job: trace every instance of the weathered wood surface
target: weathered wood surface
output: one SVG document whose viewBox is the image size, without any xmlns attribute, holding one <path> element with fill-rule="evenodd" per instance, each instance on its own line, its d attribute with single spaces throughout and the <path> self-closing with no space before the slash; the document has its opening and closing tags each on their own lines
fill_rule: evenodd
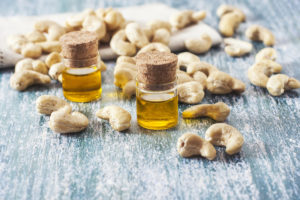
<svg viewBox="0 0 300 200">
<path fill-rule="evenodd" d="M 266 90 L 250 85 L 245 73 L 254 61 L 254 54 L 264 46 L 255 42 L 255 49 L 250 55 L 242 58 L 232 58 L 226 55 L 221 47 L 214 49 L 200 58 L 213 64 L 247 83 L 246 92 L 241 95 L 214 95 L 207 93 L 202 103 L 222 101 L 229 105 L 232 110 L 227 122 L 241 131 L 245 138 L 245 143 L 240 154 L 232 156 L 225 155 L 223 148 L 217 148 L 217 158 L 213 162 L 201 158 L 185 159 L 179 157 L 176 151 L 176 139 L 186 132 L 193 132 L 203 136 L 206 130 L 214 121 L 209 119 L 183 120 L 180 116 L 180 122 L 176 128 L 165 131 L 149 131 L 138 127 L 136 121 L 135 100 L 123 100 L 120 91 L 113 84 L 113 63 L 108 63 L 110 69 L 103 74 L 103 98 L 99 101 L 91 103 L 72 103 L 73 108 L 86 114 L 90 120 L 90 126 L 83 133 L 66 136 L 55 134 L 48 128 L 48 117 L 37 114 L 35 110 L 35 99 L 42 94 L 52 94 L 63 97 L 60 85 L 55 83 L 48 87 L 33 87 L 24 93 L 11 90 L 8 83 L 13 69 L 0 70 L 0 199 L 300 199 L 300 103 L 299 90 L 288 92 L 279 97 L 271 97 Z M 300 1 L 275 1 L 251 0 L 243 2 L 225 1 L 241 6 L 247 13 L 248 21 L 240 26 L 236 36 L 245 39 L 244 32 L 247 26 L 253 23 L 264 25 L 274 31 L 277 41 L 275 47 L 279 54 L 278 62 L 283 65 L 283 72 L 300 80 L 300 22 Z M 71 2 L 72 6 L 68 6 L 71 0 L 65 1 L 63 5 L 57 1 L 48 6 L 41 3 L 30 4 L 25 0 L 18 4 L 10 4 L 11 1 L 1 1 L 1 14 L 38 14 L 57 11 L 77 10 L 97 5 L 96 1 L 91 1 L 87 4 Z M 117 104 L 132 112 L 132 127 L 126 133 L 119 133 L 112 130 L 107 122 L 97 119 L 94 114 L 96 110 L 108 104 Z M 216 27 L 218 20 L 214 13 L 220 2 L 214 1 L 196 1 L 177 2 L 165 1 L 171 5 L 181 8 L 205 9 L 209 11 L 206 22 Z M 118 1 L 113 4 L 101 1 L 103 5 L 125 5 L 124 1 Z M 180 105 L 180 113 L 185 109 L 189 105 Z M 142 1 L 127 1 L 137 3 L 142 3 Z"/>
</svg>

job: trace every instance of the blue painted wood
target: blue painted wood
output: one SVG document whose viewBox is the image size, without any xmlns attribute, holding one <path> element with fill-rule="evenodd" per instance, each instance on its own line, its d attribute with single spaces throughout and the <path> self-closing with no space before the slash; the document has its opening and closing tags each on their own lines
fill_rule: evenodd
<svg viewBox="0 0 300 200">
<path fill-rule="evenodd" d="M 35 110 L 35 101 L 38 96 L 45 94 L 52 94 L 63 97 L 60 85 L 54 82 L 48 87 L 33 87 L 24 92 L 13 91 L 8 84 L 13 69 L 0 69 L 0 199 L 299 199 L 300 193 L 300 103 L 299 90 L 288 92 L 279 97 L 271 97 L 266 90 L 250 85 L 245 73 L 254 61 L 254 56 L 264 45 L 254 42 L 254 51 L 248 56 L 241 58 L 232 58 L 226 55 L 221 47 L 213 49 L 209 53 L 200 56 L 201 60 L 210 62 L 221 69 L 244 81 L 247 86 L 246 92 L 241 95 L 214 95 L 207 93 L 202 103 L 222 101 L 229 105 L 232 110 L 227 122 L 241 131 L 245 138 L 245 143 L 240 154 L 232 156 L 225 155 L 223 148 L 217 148 L 217 158 L 213 162 L 201 158 L 183 159 L 176 152 L 176 139 L 186 132 L 193 132 L 203 136 L 206 130 L 214 121 L 206 118 L 190 120 L 183 120 L 180 116 L 180 122 L 176 128 L 165 131 L 149 131 L 138 127 L 136 121 L 135 100 L 124 100 L 119 90 L 113 84 L 113 63 L 108 63 L 109 70 L 103 73 L 103 97 L 100 101 L 89 103 L 72 103 L 73 108 L 82 112 L 90 119 L 89 128 L 80 134 L 65 136 L 54 134 L 48 127 L 48 117 L 37 114 Z M 245 39 L 244 32 L 248 25 L 255 23 L 268 27 L 275 33 L 277 40 L 275 47 L 279 54 L 278 62 L 283 65 L 283 72 L 300 80 L 300 22 L 300 1 L 273 1 L 257 0 L 244 2 L 229 0 L 225 2 L 240 6 L 247 13 L 247 21 L 239 27 L 235 37 Z M 1 15 L 30 14 L 39 14 L 66 11 L 78 11 L 85 7 L 110 6 L 121 6 L 144 3 L 140 0 L 130 1 L 98 1 L 92 0 L 87 3 L 80 1 L 38 1 L 34 3 L 28 0 L 16 1 L 1 0 L 0 5 Z M 97 119 L 94 114 L 99 108 L 109 104 L 118 104 L 132 113 L 132 127 L 126 133 L 119 133 L 112 130 L 107 122 Z M 164 1 L 168 4 L 180 8 L 206 9 L 209 13 L 206 22 L 217 28 L 218 20 L 214 12 L 221 1 Z M 181 104 L 180 113 L 189 106 Z"/>
</svg>

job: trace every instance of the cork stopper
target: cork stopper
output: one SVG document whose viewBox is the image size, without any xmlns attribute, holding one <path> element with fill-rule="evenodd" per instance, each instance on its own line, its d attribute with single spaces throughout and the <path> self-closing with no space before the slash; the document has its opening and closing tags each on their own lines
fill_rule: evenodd
<svg viewBox="0 0 300 200">
<path fill-rule="evenodd" d="M 71 32 L 64 35 L 60 38 L 60 42 L 62 47 L 62 51 L 61 54 L 65 60 L 67 66 L 74 67 L 83 67 L 92 65 L 97 63 L 98 59 L 98 42 L 97 35 L 94 33 L 89 32 L 85 31 L 73 31 L 75 32 Z"/>
<path fill-rule="evenodd" d="M 171 89 L 175 84 L 167 84 L 176 81 L 176 75 L 177 57 L 175 54 L 171 53 L 155 51 L 150 51 L 152 52 L 147 52 L 136 55 L 136 62 L 138 69 L 137 80 L 142 84 L 144 89 L 158 90 Z"/>
</svg>

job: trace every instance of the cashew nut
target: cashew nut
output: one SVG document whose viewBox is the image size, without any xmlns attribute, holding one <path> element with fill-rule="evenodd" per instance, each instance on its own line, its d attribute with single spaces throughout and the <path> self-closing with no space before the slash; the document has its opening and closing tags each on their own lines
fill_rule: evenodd
<svg viewBox="0 0 300 200">
<path fill-rule="evenodd" d="M 200 61 L 199 57 L 189 52 L 182 52 L 184 53 L 180 53 L 176 56 L 178 56 L 178 66 L 181 67 L 185 67 L 186 72 L 189 74 L 191 74 L 195 72 L 196 70 L 196 65 L 198 65 Z"/>
<path fill-rule="evenodd" d="M 230 13 L 231 12 L 235 12 L 239 13 L 240 17 L 242 21 L 245 21 L 246 17 L 242 10 L 239 9 L 233 6 L 229 5 L 222 4 L 224 5 L 220 5 L 217 10 L 217 12 L 216 12 L 218 17 L 221 18 L 226 14 Z"/>
<path fill-rule="evenodd" d="M 208 128 L 205 134 L 205 139 L 210 142 L 214 145 L 221 146 L 225 146 L 226 148 L 226 153 L 230 155 L 240 152 L 241 149 L 244 142 L 244 139 L 241 133 L 235 128 L 225 123 L 218 123 L 213 125 Z"/>
<path fill-rule="evenodd" d="M 83 130 L 88 126 L 89 122 L 88 118 L 83 114 L 79 112 L 72 112 L 72 110 L 71 106 L 67 104 L 63 107 L 51 113 L 49 124 L 50 128 L 55 132 L 62 133 L 62 134 L 67 133 L 72 133 L 79 132 Z"/>
<path fill-rule="evenodd" d="M 164 28 L 159 28 L 161 29 L 158 29 L 154 32 L 152 40 L 152 42 L 158 42 L 162 43 L 166 45 L 168 45 L 170 40 L 171 35 L 169 31 L 168 30 Z"/>
<path fill-rule="evenodd" d="M 184 42 L 186 49 L 193 53 L 199 54 L 207 52 L 212 46 L 212 40 L 210 36 L 206 34 L 203 34 L 198 37 L 200 38 L 186 39 Z"/>
<path fill-rule="evenodd" d="M 58 110 L 63 107 L 67 105 L 70 106 L 69 103 L 62 99 L 56 96 L 50 95 L 41 95 L 36 101 L 36 108 L 39 113 L 49 115 L 53 112 Z"/>
<path fill-rule="evenodd" d="M 42 51 L 45 53 L 57 52 L 61 52 L 61 45 L 59 41 L 47 41 L 43 42 L 37 43 L 38 44 L 42 47 Z"/>
<path fill-rule="evenodd" d="M 83 22 L 86 17 L 95 15 L 96 13 L 91 9 L 88 9 L 84 10 L 84 11 L 80 13 L 67 18 L 66 21 L 66 27 L 70 29 L 70 31 L 72 31 L 79 30 L 82 26 Z"/>
<path fill-rule="evenodd" d="M 39 60 L 34 60 L 30 58 L 26 58 L 17 62 L 15 66 L 15 71 L 16 73 L 21 71 L 24 70 L 32 70 L 43 74 L 47 74 L 48 73 L 48 69 L 45 64 L 45 63 Z"/>
<path fill-rule="evenodd" d="M 127 42 L 127 38 L 125 32 L 125 30 L 120 30 L 116 33 L 115 33 L 110 42 L 110 45 L 113 51 L 119 55 L 129 56 L 133 56 L 136 52 L 136 48 L 135 44 L 133 44 L 129 42 Z"/>
<path fill-rule="evenodd" d="M 242 56 L 251 52 L 253 47 L 254 46 L 250 43 L 240 40 L 232 38 L 226 38 L 224 39 L 225 47 L 225 51 L 228 55 L 233 56 Z"/>
<path fill-rule="evenodd" d="M 31 31 L 33 32 L 27 34 L 26 37 L 28 41 L 33 42 L 33 43 L 46 41 L 47 38 L 46 37 L 42 32 L 34 30 L 35 31 Z"/>
<path fill-rule="evenodd" d="M 203 87 L 199 82 L 193 81 L 189 82 L 188 82 L 180 84 L 177 86 L 178 94 L 179 101 L 184 103 L 191 104 L 195 104 L 201 102 L 205 94 L 203 90 Z"/>
<path fill-rule="evenodd" d="M 234 10 L 234 11 L 227 13 L 223 15 L 222 16 L 219 23 L 219 29 L 222 35 L 229 37 L 233 36 L 235 31 L 239 25 L 243 20 L 244 19 L 242 15 L 238 12 Z"/>
<path fill-rule="evenodd" d="M 149 42 L 147 37 L 145 33 L 140 27 L 138 23 L 132 22 L 128 24 L 127 23 L 125 30 L 126 35 L 129 41 L 134 44 L 139 48 L 141 48 L 148 44 Z"/>
<path fill-rule="evenodd" d="M 170 48 L 164 44 L 157 42 L 153 42 L 151 43 L 150 43 L 139 50 L 137 54 L 138 54 L 151 51 L 169 52 L 171 52 Z"/>
<path fill-rule="evenodd" d="M 111 30 L 115 30 L 121 27 L 125 21 L 125 20 L 120 12 L 112 9 L 110 10 L 106 13 L 106 14 L 104 18 L 105 24 L 106 22 L 107 29 L 111 31 Z"/>
<path fill-rule="evenodd" d="M 152 32 L 153 33 L 157 30 L 162 28 L 167 30 L 170 34 L 171 33 L 172 27 L 172 26 L 169 22 L 161 20 L 153 20 L 149 22 L 148 23 L 147 25 Z"/>
<path fill-rule="evenodd" d="M 300 81 L 297 80 L 297 79 L 286 76 L 288 75 L 280 74 L 279 74 L 271 76 L 268 80 L 266 86 L 269 93 L 274 96 L 279 96 L 284 93 L 285 90 L 288 90 L 300 88 Z"/>
<path fill-rule="evenodd" d="M 48 33 L 48 40 L 51 41 L 58 41 L 61 36 L 66 32 L 64 27 L 60 26 L 60 25 L 53 21 L 47 20 L 43 20 L 35 23 L 35 30 L 42 32 L 44 32 Z"/>
<path fill-rule="evenodd" d="M 181 11 L 174 14 L 170 17 L 170 22 L 172 26 L 178 29 L 181 29 L 191 24 L 196 23 L 199 21 L 203 20 L 206 16 L 206 12 L 204 11 L 195 12 L 191 10 L 183 10 L 185 11 Z"/>
<path fill-rule="evenodd" d="M 98 17 L 93 15 L 88 15 L 84 20 L 82 24 L 83 30 L 85 30 L 91 32 L 96 33 L 97 36 L 99 40 L 103 38 L 106 34 L 106 25 L 103 20 L 99 19 Z"/>
<path fill-rule="evenodd" d="M 271 75 L 275 73 L 279 73 L 282 69 L 282 66 L 279 64 L 271 60 L 268 60 L 264 59 L 260 61 L 251 66 L 248 70 L 248 77 L 251 83 L 254 85 L 266 88 L 268 80 Z"/>
<path fill-rule="evenodd" d="M 258 62 L 264 59 L 275 61 L 277 57 L 277 53 L 276 50 L 270 47 L 267 47 L 262 49 L 256 54 L 255 61 Z"/>
<path fill-rule="evenodd" d="M 7 38 L 7 43 L 10 48 L 15 52 L 20 54 L 23 46 L 29 42 L 27 38 L 23 35 L 12 35 Z"/>
<path fill-rule="evenodd" d="M 209 117 L 219 122 L 225 121 L 228 116 L 230 113 L 230 109 L 226 104 L 222 102 L 217 102 L 219 103 L 211 104 L 206 104 L 196 105 L 189 108 L 183 111 L 182 116 L 183 114 L 183 118 L 190 118 L 205 117 Z"/>
<path fill-rule="evenodd" d="M 21 91 L 32 85 L 41 84 L 49 84 L 51 81 L 50 77 L 41 73 L 30 70 L 22 70 L 20 71 L 15 73 L 11 76 L 10 81 L 10 85 L 13 89 Z"/>
<path fill-rule="evenodd" d="M 135 59 L 133 58 L 135 57 L 123 56 L 119 56 L 116 61 L 116 64 L 125 63 L 123 62 L 128 63 L 130 63 L 135 65 L 136 63 Z"/>
<path fill-rule="evenodd" d="M 37 58 L 41 56 L 42 52 L 42 47 L 39 45 L 35 43 L 27 43 L 26 45 L 25 43 L 23 47 L 22 45 L 21 53 L 24 57 L 33 58 Z"/>
<path fill-rule="evenodd" d="M 273 46 L 275 43 L 275 37 L 272 32 L 268 29 L 264 27 L 257 25 L 253 25 L 249 27 L 248 27 L 245 34 L 247 35 L 245 36 L 254 41 L 261 41 L 267 46 Z"/>
<path fill-rule="evenodd" d="M 207 83 L 207 78 L 206 74 L 200 71 L 196 71 L 192 76 L 194 80 L 200 83 L 203 87 L 205 90 Z"/>
<path fill-rule="evenodd" d="M 53 64 L 58 63 L 62 61 L 61 55 L 60 54 L 56 52 L 53 52 L 51 53 L 46 57 L 45 62 L 48 68 L 50 68 Z"/>
<path fill-rule="evenodd" d="M 49 70 L 49 75 L 52 79 L 57 80 L 59 80 L 59 76 L 61 75 L 65 68 L 65 65 L 62 63 L 54 63 L 56 64 L 52 64 L 50 69 Z"/>
<path fill-rule="evenodd" d="M 193 78 L 189 76 L 186 72 L 179 70 L 178 69 L 176 73 L 177 77 L 177 84 L 180 84 L 193 81 Z"/>
<path fill-rule="evenodd" d="M 213 160 L 216 156 L 216 151 L 213 145 L 209 142 L 205 140 L 199 136 L 195 134 L 189 133 L 184 133 L 179 139 L 178 137 L 177 146 L 177 150 L 181 157 L 188 157 L 195 156 L 199 155 L 206 158 L 210 160 Z"/>
<path fill-rule="evenodd" d="M 101 109 L 96 112 L 96 116 L 102 119 L 109 120 L 109 122 L 114 130 L 118 131 L 122 131 L 130 128 L 131 116 L 129 112 L 122 108 L 118 106 L 110 105 L 112 106 L 107 106 Z"/>
</svg>

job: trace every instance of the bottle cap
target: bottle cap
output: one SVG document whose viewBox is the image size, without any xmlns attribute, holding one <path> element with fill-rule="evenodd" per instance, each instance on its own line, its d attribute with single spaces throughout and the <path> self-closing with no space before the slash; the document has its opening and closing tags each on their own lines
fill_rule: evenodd
<svg viewBox="0 0 300 200">
<path fill-rule="evenodd" d="M 176 55 L 172 53 L 155 51 L 141 53 L 136 56 L 136 63 L 138 68 L 138 72 L 137 77 L 138 82 L 142 83 L 144 89 L 153 89 L 151 90 L 168 89 L 174 87 L 174 83 L 168 86 L 168 83 L 173 83 L 176 79 L 176 75 L 177 63 L 178 59 Z"/>
<path fill-rule="evenodd" d="M 60 38 L 60 42 L 62 47 L 62 51 L 61 54 L 65 60 L 66 65 L 72 67 L 80 67 L 89 66 L 93 64 L 96 64 L 98 60 L 98 42 L 97 35 L 94 33 L 89 32 L 85 31 L 73 31 L 75 32 L 71 32 L 64 35 Z"/>
</svg>

